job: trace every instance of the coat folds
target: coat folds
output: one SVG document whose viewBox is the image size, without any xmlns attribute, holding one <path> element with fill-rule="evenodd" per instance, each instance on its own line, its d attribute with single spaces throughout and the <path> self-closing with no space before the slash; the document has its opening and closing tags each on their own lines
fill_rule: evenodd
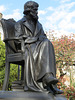
<svg viewBox="0 0 75 100">
<path fill-rule="evenodd" d="M 44 91 L 44 88 L 38 84 L 40 83 L 38 82 L 42 82 L 42 79 L 46 73 L 51 73 L 55 76 L 53 77 L 56 77 L 56 73 L 55 58 L 54 49 L 52 43 L 47 39 L 46 35 L 43 30 L 42 26 L 37 20 L 36 28 L 34 32 L 33 31 L 32 27 L 31 26 L 26 19 L 25 15 L 23 18 L 16 23 L 15 28 L 15 33 L 16 37 L 23 37 L 23 38 L 25 42 L 24 49 L 25 47 L 25 66 L 24 70 L 25 68 L 24 73 L 24 88 L 25 92 L 27 90 L 40 91 Z"/>
</svg>

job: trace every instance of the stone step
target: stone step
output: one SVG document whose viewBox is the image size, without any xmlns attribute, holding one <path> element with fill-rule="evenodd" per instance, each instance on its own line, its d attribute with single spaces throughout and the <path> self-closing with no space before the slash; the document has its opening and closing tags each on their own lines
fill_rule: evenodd
<svg viewBox="0 0 75 100">
<path fill-rule="evenodd" d="M 54 95 L 50 93 L 49 94 L 45 93 L 37 92 L 25 92 L 19 91 L 21 92 L 15 91 L 0 91 L 0 96 L 1 100 L 5 100 L 3 99 L 8 100 L 68 100 L 62 95 Z"/>
<path fill-rule="evenodd" d="M 14 81 L 13 83 L 12 81 L 12 86 L 11 87 L 12 91 L 24 91 L 24 82 L 22 81 Z"/>
<path fill-rule="evenodd" d="M 19 85 L 21 84 L 12 84 L 13 87 L 24 86 L 24 84 Z"/>
<path fill-rule="evenodd" d="M 13 84 L 24 84 L 24 81 L 20 80 L 19 81 L 15 81 L 11 83 Z"/>
</svg>

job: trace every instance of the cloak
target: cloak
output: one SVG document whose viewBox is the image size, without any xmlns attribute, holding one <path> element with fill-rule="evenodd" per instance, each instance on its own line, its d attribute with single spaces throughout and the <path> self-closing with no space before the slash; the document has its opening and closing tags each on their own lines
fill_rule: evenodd
<svg viewBox="0 0 75 100">
<path fill-rule="evenodd" d="M 42 83 L 42 78 L 48 73 L 52 73 L 55 78 L 56 76 L 56 71 L 55 58 L 54 49 L 52 43 L 48 40 L 46 35 L 43 30 L 42 25 L 38 22 L 40 21 L 37 21 L 36 26 L 35 31 L 33 31 L 33 28 L 31 24 L 30 25 L 25 16 L 23 18 L 16 23 L 15 28 L 15 36 L 18 37 L 23 37 L 25 45 L 24 46 L 25 61 L 24 70 L 24 89 L 25 91 L 29 90 L 38 91 L 44 91 L 44 90 L 43 86 L 39 85 L 39 83 Z"/>
</svg>

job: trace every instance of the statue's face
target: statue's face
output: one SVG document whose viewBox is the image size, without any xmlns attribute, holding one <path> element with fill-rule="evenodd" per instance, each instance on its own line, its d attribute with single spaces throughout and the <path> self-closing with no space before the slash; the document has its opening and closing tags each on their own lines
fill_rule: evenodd
<svg viewBox="0 0 75 100">
<path fill-rule="evenodd" d="M 23 13 L 27 15 L 25 16 L 30 16 L 31 19 L 38 20 L 38 8 L 39 6 L 36 2 L 32 1 L 27 1 L 29 2 L 25 3 L 24 8 L 24 12 Z"/>
<path fill-rule="evenodd" d="M 38 18 L 38 7 L 32 6 L 31 5 L 30 16 L 37 20 Z"/>
</svg>

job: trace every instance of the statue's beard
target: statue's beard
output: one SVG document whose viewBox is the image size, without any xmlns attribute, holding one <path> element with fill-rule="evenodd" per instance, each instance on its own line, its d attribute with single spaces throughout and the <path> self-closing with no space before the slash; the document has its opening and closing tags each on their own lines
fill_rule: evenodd
<svg viewBox="0 0 75 100">
<path fill-rule="evenodd" d="M 36 15 L 35 13 L 31 11 L 30 14 L 30 15 L 33 19 L 37 21 L 38 19 L 37 13 Z"/>
</svg>

